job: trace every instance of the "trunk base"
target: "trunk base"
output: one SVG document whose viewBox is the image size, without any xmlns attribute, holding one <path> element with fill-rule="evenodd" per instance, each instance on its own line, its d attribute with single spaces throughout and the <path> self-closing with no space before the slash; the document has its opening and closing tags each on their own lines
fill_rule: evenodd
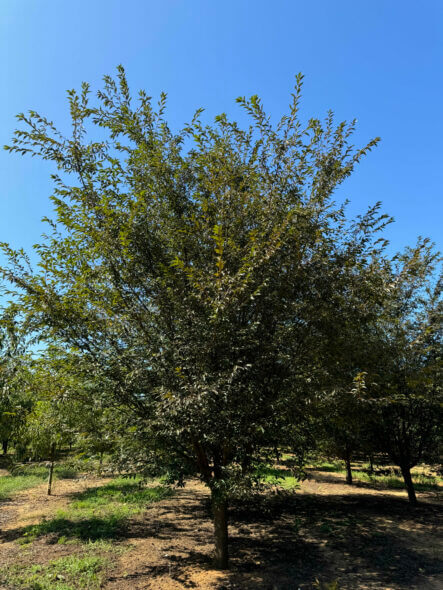
<svg viewBox="0 0 443 590">
<path fill-rule="evenodd" d="M 54 468 L 55 452 L 55 447 L 56 449 L 55 443 L 51 443 L 51 460 L 49 468 L 48 481 L 47 495 L 51 495 L 52 491 L 53 472 Z"/>
<path fill-rule="evenodd" d="M 351 468 L 351 464 L 350 460 L 346 460 L 346 480 L 347 484 L 352 485 L 353 481 L 352 471 Z"/>
<path fill-rule="evenodd" d="M 407 490 L 409 503 L 414 506 L 418 504 L 416 495 L 409 466 L 401 467 L 402 474 L 404 479 L 406 490 Z"/>
<path fill-rule="evenodd" d="M 214 526 L 215 538 L 215 546 L 214 565 L 216 569 L 225 570 L 229 568 L 228 549 L 228 513 L 226 501 L 219 501 L 213 500 L 212 506 L 213 508 Z"/>
</svg>

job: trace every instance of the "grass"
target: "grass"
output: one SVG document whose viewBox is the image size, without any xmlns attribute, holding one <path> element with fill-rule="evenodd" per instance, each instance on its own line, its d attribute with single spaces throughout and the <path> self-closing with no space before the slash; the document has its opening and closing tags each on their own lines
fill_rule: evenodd
<svg viewBox="0 0 443 590">
<path fill-rule="evenodd" d="M 14 493 L 30 488 L 40 485 L 43 481 L 41 477 L 35 476 L 16 476 L 9 475 L 0 477 L 0 500 L 5 500 L 11 497 Z"/>
<path fill-rule="evenodd" d="M 314 461 L 309 464 L 308 467 L 313 468 L 320 471 L 331 472 L 335 472 L 339 473 L 343 472 L 343 462 L 338 460 L 334 461 L 325 461 L 322 460 L 318 461 Z"/>
<path fill-rule="evenodd" d="M 292 490 L 297 488 L 301 485 L 298 479 L 292 475 L 291 471 L 282 469 L 273 468 L 269 466 L 264 466 L 259 469 L 259 475 L 262 480 L 267 484 L 277 486 L 283 489 L 288 490 Z"/>
<path fill-rule="evenodd" d="M 0 582 L 7 584 L 8 588 L 28 590 L 78 590 L 82 589 L 97 590 L 102 586 L 104 572 L 109 564 L 109 558 L 85 553 L 81 555 L 71 555 L 54 560 L 44 565 L 37 564 L 24 568 L 18 565 L 0 569 Z"/>
<path fill-rule="evenodd" d="M 10 498 L 13 494 L 42 484 L 48 478 L 48 468 L 40 464 L 38 465 L 22 465 L 15 467 L 10 475 L 0 477 L 0 500 L 5 500 Z M 63 465 L 56 465 L 54 469 L 54 480 L 72 478 L 76 477 L 77 473 L 74 469 Z"/>
<path fill-rule="evenodd" d="M 388 475 L 383 474 L 381 475 L 375 472 L 371 474 L 364 471 L 353 470 L 352 473 L 355 480 L 371 484 L 375 487 L 387 489 L 404 489 L 405 485 L 402 477 L 394 474 Z M 436 491 L 441 490 L 439 483 L 443 480 L 437 476 L 426 474 L 412 472 L 412 478 L 416 491 Z"/>
<path fill-rule="evenodd" d="M 88 489 L 84 492 L 77 494 L 67 509 L 57 511 L 54 517 L 38 524 L 25 527 L 21 539 L 21 543 L 31 542 L 40 536 L 53 535 L 53 542 L 65 542 L 70 539 L 77 539 L 83 542 L 102 539 L 115 539 L 121 535 L 129 517 L 144 512 L 147 505 L 170 496 L 174 492 L 166 486 L 142 487 L 139 481 L 129 481 L 123 478 L 117 478 L 105 486 Z"/>
</svg>

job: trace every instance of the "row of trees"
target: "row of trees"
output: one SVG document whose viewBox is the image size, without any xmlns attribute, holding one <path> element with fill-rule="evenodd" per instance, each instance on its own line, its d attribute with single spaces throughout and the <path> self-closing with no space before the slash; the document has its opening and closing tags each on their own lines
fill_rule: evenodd
<svg viewBox="0 0 443 590">
<path fill-rule="evenodd" d="M 51 160 L 59 170 L 54 175 L 54 220 L 47 220 L 50 231 L 35 249 L 38 264 L 34 268 L 25 254 L 2 245 L 9 262 L 2 270 L 3 278 L 16 289 L 16 309 L 32 335 L 63 352 L 69 370 L 56 369 L 61 381 L 59 396 L 69 391 L 85 392 L 84 408 L 100 407 L 97 416 L 104 428 L 114 420 L 121 426 L 127 450 L 120 454 L 129 468 L 168 472 L 170 479 L 181 483 L 188 474 L 198 474 L 210 489 L 214 516 L 216 565 L 224 569 L 228 563 L 228 503 L 232 495 L 249 491 L 257 485 L 257 468 L 276 448 L 290 444 L 298 457 L 311 447 L 331 443 L 349 464 L 355 449 L 387 452 L 403 472 L 411 502 L 415 500 L 409 469 L 437 450 L 441 435 L 441 280 L 438 275 L 439 257 L 426 239 L 394 258 L 388 256 L 383 232 L 390 220 L 377 205 L 353 221 L 333 199 L 334 191 L 378 140 L 358 150 L 350 144 L 355 122 L 335 124 L 331 112 L 324 123 L 315 118 L 302 125 L 298 115 L 302 81 L 299 75 L 289 112 L 274 126 L 257 97 L 237 99 L 251 121 L 245 130 L 222 113 L 211 126 L 202 123 L 200 110 L 180 132 L 172 132 L 165 119 L 166 96 L 162 95 L 157 108 L 143 91 L 133 100 L 122 67 L 115 80 L 108 76 L 96 102 L 91 102 L 88 84 L 68 93 L 73 134 L 64 137 L 50 121 L 33 111 L 18 116 L 21 124 L 7 150 Z"/>
<path fill-rule="evenodd" d="M 386 453 L 392 462 L 401 469 L 411 504 L 417 502 L 411 476 L 411 468 L 423 461 L 438 463 L 441 458 L 442 380 L 442 324 L 441 279 L 436 278 L 434 263 L 439 259 L 425 240 L 415 249 L 408 249 L 403 256 L 398 256 L 389 272 L 388 295 L 384 300 L 382 309 L 374 321 L 364 326 L 365 334 L 360 333 L 354 343 L 355 353 L 361 357 L 354 365 L 364 369 L 354 374 L 354 387 L 338 387 L 322 399 L 324 419 L 321 423 L 325 434 L 324 440 L 347 465 L 347 481 L 352 484 L 350 462 L 356 452 L 371 457 L 378 452 Z"/>
</svg>

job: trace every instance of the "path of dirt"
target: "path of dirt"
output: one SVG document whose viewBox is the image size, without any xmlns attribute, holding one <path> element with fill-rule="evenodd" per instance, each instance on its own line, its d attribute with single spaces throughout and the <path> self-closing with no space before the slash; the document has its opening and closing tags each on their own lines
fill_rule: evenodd
<svg viewBox="0 0 443 590">
<path fill-rule="evenodd" d="M 403 491 L 373 490 L 364 485 L 347 486 L 340 474 L 312 471 L 296 495 L 276 494 L 270 499 L 258 501 L 248 506 L 234 506 L 231 513 L 231 569 L 229 573 L 217 572 L 211 568 L 212 536 L 213 532 L 206 489 L 197 481 L 191 481 L 173 497 L 148 507 L 144 515 L 133 518 L 119 543 L 130 545 L 130 549 L 117 556 L 104 588 L 108 590 L 177 590 L 186 588 L 228 590 L 305 590 L 313 588 L 316 579 L 325 582 L 339 581 L 339 588 L 345 590 L 440 590 L 443 586 L 443 570 L 442 507 L 433 494 L 419 494 L 422 505 L 417 508 L 409 508 Z M 44 538 L 24 547 L 17 544 L 12 533 L 22 526 L 37 522 L 68 503 L 72 493 L 102 484 L 109 480 L 91 478 L 87 480 L 67 480 L 57 482 L 54 497 L 45 496 L 45 486 L 19 493 L 13 500 L 1 505 L 4 518 L 0 565 L 13 562 L 42 563 L 79 550 L 76 545 L 57 545 Z"/>
</svg>

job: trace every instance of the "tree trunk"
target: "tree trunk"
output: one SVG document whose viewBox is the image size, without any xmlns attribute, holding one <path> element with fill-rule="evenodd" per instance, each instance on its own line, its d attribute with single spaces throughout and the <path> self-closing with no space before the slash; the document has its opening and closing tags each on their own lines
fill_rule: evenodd
<svg viewBox="0 0 443 590">
<path fill-rule="evenodd" d="M 56 447 L 55 443 L 51 443 L 51 447 L 50 463 L 48 479 L 48 485 L 47 494 L 51 496 L 52 489 L 53 471 L 54 467 L 55 453 L 55 447 Z"/>
<path fill-rule="evenodd" d="M 348 449 L 346 449 L 346 456 L 345 460 L 346 464 L 346 481 L 350 486 L 353 482 L 351 466 L 351 460 L 350 453 Z"/>
<path fill-rule="evenodd" d="M 404 480 L 405 484 L 408 494 L 408 498 L 411 505 L 417 505 L 417 500 L 414 487 L 412 480 L 411 473 L 409 465 L 404 465 L 406 466 L 401 466 L 401 470 Z"/>
<path fill-rule="evenodd" d="M 2 441 L 2 446 L 4 456 L 5 455 L 7 454 L 8 448 L 9 439 L 6 439 Z"/>
<path fill-rule="evenodd" d="M 370 456 L 369 454 L 369 473 L 372 475 L 374 472 L 373 457 L 372 453 Z"/>
<path fill-rule="evenodd" d="M 215 555 L 214 564 L 217 569 L 224 570 L 228 569 L 228 515 L 227 502 L 224 500 L 219 500 L 212 495 L 212 503 L 215 534 Z"/>
<path fill-rule="evenodd" d="M 100 451 L 99 460 L 98 475 L 100 478 L 102 474 L 103 456 L 103 451 Z"/>
</svg>

